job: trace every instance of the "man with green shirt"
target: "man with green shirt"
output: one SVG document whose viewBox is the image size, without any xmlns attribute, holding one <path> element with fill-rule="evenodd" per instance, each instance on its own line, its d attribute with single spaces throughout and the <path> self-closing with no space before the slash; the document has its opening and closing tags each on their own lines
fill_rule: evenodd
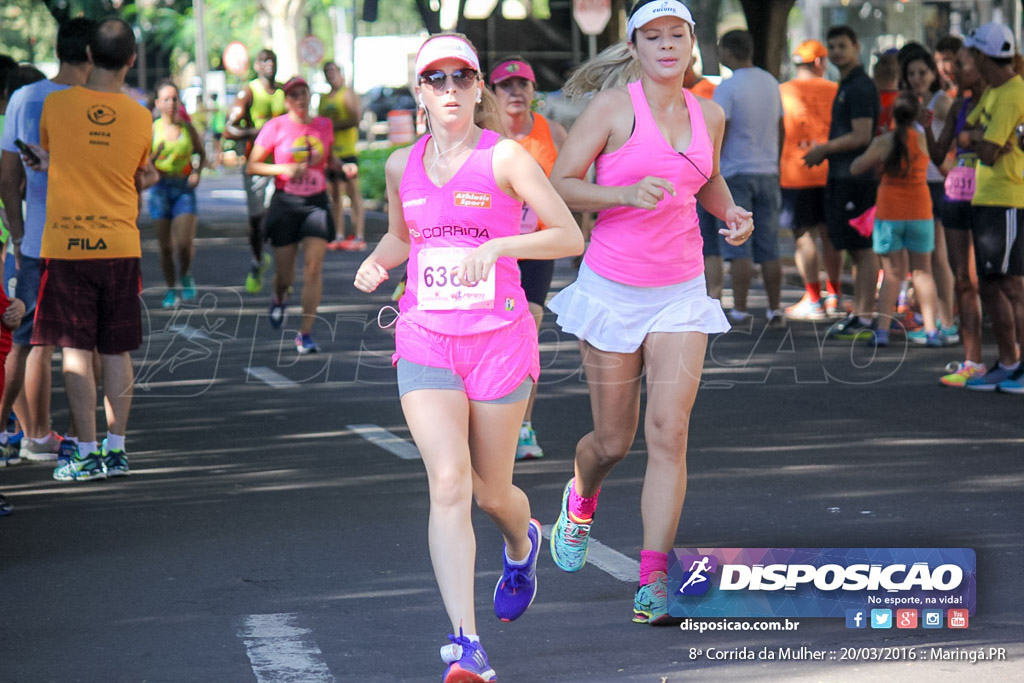
<svg viewBox="0 0 1024 683">
<path fill-rule="evenodd" d="M 284 93 L 276 79 L 277 59 L 273 51 L 265 49 L 258 53 L 254 67 L 258 78 L 249 82 L 239 93 L 228 115 L 224 131 L 224 138 L 246 142 L 244 153 L 248 156 L 252 144 L 263 125 L 272 118 L 286 113 Z M 257 293 L 262 289 L 263 278 L 271 263 L 270 254 L 263 251 L 262 223 L 273 192 L 273 178 L 269 176 L 242 174 L 247 201 L 249 220 L 249 239 L 253 257 L 251 268 L 246 278 L 245 287 L 249 293 Z"/>
<path fill-rule="evenodd" d="M 1024 394 L 1024 365 L 1020 361 L 1019 348 L 1024 348 L 1024 237 L 1019 234 L 1024 225 L 1024 151 L 1019 147 L 1017 129 L 1024 124 L 1024 82 L 1013 69 L 1014 37 L 1009 27 L 995 22 L 980 27 L 964 40 L 980 73 L 990 85 L 967 120 L 979 161 L 976 170 L 976 187 L 972 202 L 973 239 L 982 303 L 991 321 L 998 345 L 999 359 L 985 375 L 968 380 L 965 385 L 969 389 Z"/>
</svg>

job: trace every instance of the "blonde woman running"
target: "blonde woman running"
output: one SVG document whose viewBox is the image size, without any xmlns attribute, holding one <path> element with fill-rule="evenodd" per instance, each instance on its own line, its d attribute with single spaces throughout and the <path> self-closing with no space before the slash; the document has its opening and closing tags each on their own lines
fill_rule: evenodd
<svg viewBox="0 0 1024 683">
<path fill-rule="evenodd" d="M 645 371 L 648 396 L 645 429 L 648 457 L 641 502 L 643 536 L 639 582 L 633 609 L 634 622 L 656 624 L 667 622 L 667 552 L 673 547 L 686 490 L 686 454 L 689 419 L 700 381 L 708 335 L 730 329 L 719 302 L 707 297 L 696 202 L 727 224 L 720 232 L 731 245 L 743 244 L 754 231 L 750 212 L 735 205 L 718 166 L 725 116 L 718 104 L 697 98 L 683 88 L 684 73 L 692 54 L 693 22 L 689 9 L 676 0 L 637 3 L 629 18 L 626 44 L 610 48 L 577 71 L 566 86 L 568 93 L 600 90 L 574 125 L 553 169 L 552 182 L 573 210 L 599 212 L 579 278 L 550 302 L 561 327 L 579 338 L 591 399 L 594 427 L 576 446 L 575 475 L 564 488 L 561 511 L 550 538 L 554 562 L 566 572 L 582 569 L 601 484 L 628 452 L 638 427 L 642 375 Z M 591 163 L 596 163 L 596 184 L 584 179 Z"/>
<path fill-rule="evenodd" d="M 395 357 L 403 411 L 426 468 L 430 495 L 428 542 L 435 575 L 454 634 L 440 653 L 446 665 L 444 683 L 494 681 L 496 675 L 478 638 L 474 609 L 475 540 L 471 518 L 472 500 L 493 519 L 505 539 L 502 575 L 494 590 L 494 612 L 504 622 L 522 616 L 536 595 L 536 566 L 541 537 L 540 524 L 531 518 L 528 497 L 512 483 L 517 438 L 526 403 L 540 372 L 537 333 L 519 278 L 516 259 L 551 259 L 582 253 L 583 238 L 570 213 L 537 164 L 520 145 L 478 125 L 474 116 L 486 109 L 494 116 L 486 126 L 501 128 L 493 97 L 483 86 L 477 53 L 463 37 L 447 34 L 427 39 L 416 58 L 417 95 L 431 131 L 413 146 L 395 151 L 385 165 L 390 229 L 356 273 L 355 287 L 371 293 L 388 277 L 387 271 L 408 260 L 408 283 L 400 304 Z M 549 229 L 520 235 L 521 210 L 525 200 Z"/>
</svg>

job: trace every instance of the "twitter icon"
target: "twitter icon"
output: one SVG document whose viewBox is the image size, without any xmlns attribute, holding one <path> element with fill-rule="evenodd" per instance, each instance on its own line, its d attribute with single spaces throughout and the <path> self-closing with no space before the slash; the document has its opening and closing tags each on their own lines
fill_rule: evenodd
<svg viewBox="0 0 1024 683">
<path fill-rule="evenodd" d="M 892 629 L 892 611 L 889 609 L 871 609 L 871 627 L 877 629 Z"/>
</svg>

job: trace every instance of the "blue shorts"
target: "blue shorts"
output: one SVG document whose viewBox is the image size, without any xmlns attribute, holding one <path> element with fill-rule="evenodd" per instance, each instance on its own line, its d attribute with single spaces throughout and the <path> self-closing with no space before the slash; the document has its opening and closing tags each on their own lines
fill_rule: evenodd
<svg viewBox="0 0 1024 683">
<path fill-rule="evenodd" d="M 20 258 L 20 268 L 17 275 L 17 283 L 15 289 L 15 296 L 25 304 L 25 313 L 19 326 L 12 332 L 12 340 L 14 344 L 25 347 L 30 346 L 33 330 L 33 325 L 40 284 L 42 261 L 38 259 L 26 256 L 22 254 Z"/>
<path fill-rule="evenodd" d="M 719 235 L 718 233 L 719 223 L 718 219 L 707 211 L 698 203 L 696 208 L 703 245 L 702 246 L 702 255 L 705 257 L 720 256 L 719 243 L 718 245 Z"/>
<path fill-rule="evenodd" d="M 717 236 L 721 256 L 725 260 L 748 258 L 759 264 L 780 259 L 778 242 L 779 218 L 782 203 L 779 176 L 775 174 L 739 174 L 725 179 L 734 201 L 737 205 L 753 213 L 754 230 L 752 238 L 739 246 L 729 245 L 721 235 Z M 726 227 L 722 221 L 717 221 L 720 229 Z"/>
<path fill-rule="evenodd" d="M 165 178 L 160 179 L 151 189 L 149 196 L 149 207 L 151 220 L 171 220 L 181 215 L 197 214 L 197 206 L 194 188 L 189 187 L 187 179 L 183 178 Z"/>
<path fill-rule="evenodd" d="M 935 239 L 935 227 L 933 219 L 915 220 L 895 220 L 895 221 L 876 219 L 872 234 L 873 251 L 878 254 L 886 254 L 904 249 L 916 253 L 929 253 L 934 251 Z"/>
</svg>

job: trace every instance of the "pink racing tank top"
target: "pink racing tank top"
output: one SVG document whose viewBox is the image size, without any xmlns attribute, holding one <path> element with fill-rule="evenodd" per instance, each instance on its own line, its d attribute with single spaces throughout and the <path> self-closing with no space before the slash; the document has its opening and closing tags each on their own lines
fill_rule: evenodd
<svg viewBox="0 0 1024 683">
<path fill-rule="evenodd" d="M 627 85 L 634 111 L 635 125 L 629 140 L 619 150 L 599 156 L 596 162 L 596 183 L 605 186 L 629 186 L 648 176 L 662 177 L 673 183 L 677 196 L 665 196 L 653 211 L 624 206 L 613 207 L 599 212 L 585 259 L 591 269 L 610 280 L 633 286 L 665 286 L 690 280 L 703 272 L 702 242 L 696 211 L 696 194 L 713 172 L 713 147 L 697 97 L 683 89 L 692 131 L 690 144 L 684 155 L 672 148 L 662 135 L 651 113 L 640 80 Z"/>
<path fill-rule="evenodd" d="M 463 165 L 447 183 L 439 187 L 430 180 L 424 168 L 423 157 L 431 136 L 422 137 L 412 149 L 399 191 L 411 245 L 408 263 L 408 279 L 405 293 L 400 301 L 400 313 L 408 320 L 438 333 L 459 336 L 482 333 L 503 327 L 529 313 L 516 260 L 509 257 L 499 258 L 487 283 L 481 282 L 470 288 L 453 281 L 449 273 L 470 250 L 491 239 L 520 234 L 522 202 L 504 193 L 495 182 L 493 168 L 493 150 L 500 137 L 497 133 L 484 129 L 477 146 Z"/>
</svg>

